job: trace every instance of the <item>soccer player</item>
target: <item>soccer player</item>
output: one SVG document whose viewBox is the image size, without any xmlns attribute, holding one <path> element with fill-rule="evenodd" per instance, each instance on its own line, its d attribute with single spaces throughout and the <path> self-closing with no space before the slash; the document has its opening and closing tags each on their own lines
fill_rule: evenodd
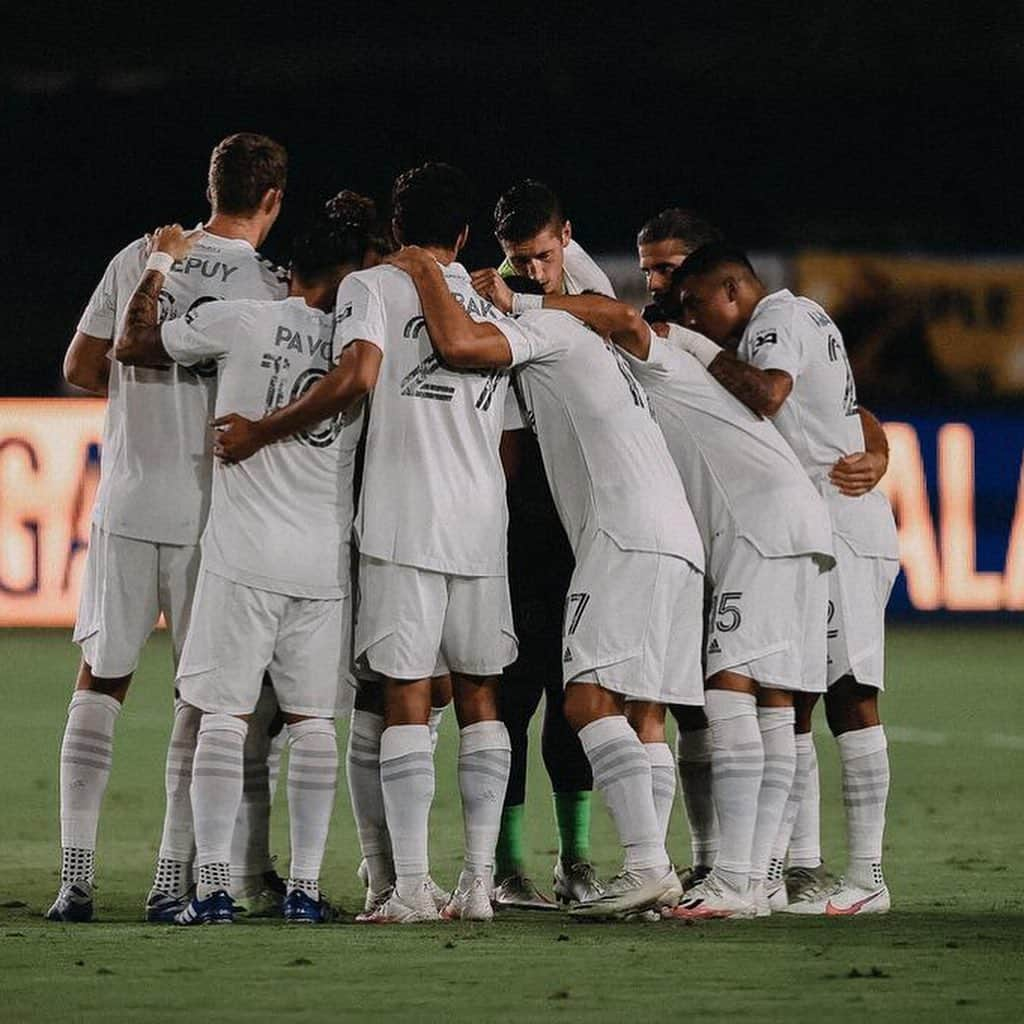
<svg viewBox="0 0 1024 1024">
<path fill-rule="evenodd" d="M 474 323 L 447 295 L 439 269 L 425 252 L 406 248 L 388 259 L 410 273 L 419 293 L 431 338 L 446 364 L 464 368 L 517 367 L 515 385 L 528 420 L 536 431 L 553 496 L 576 559 L 563 627 L 563 676 L 566 686 L 565 711 L 591 763 L 595 783 L 606 800 L 625 853 L 624 868 L 593 897 L 573 904 L 570 912 L 579 916 L 621 916 L 675 903 L 683 892 L 664 846 L 664 825 L 658 814 L 650 753 L 626 719 L 627 702 L 642 704 L 637 716 L 663 720 L 665 702 L 702 704 L 699 645 L 704 555 L 683 486 L 640 387 L 624 362 L 580 321 L 565 313 L 536 308 L 514 320 Z"/>
<path fill-rule="evenodd" d="M 509 375 L 502 372 L 465 373 L 451 369 L 435 353 L 414 286 L 407 276 L 390 265 L 348 276 L 337 299 L 335 346 L 343 350 L 339 366 L 294 403 L 256 422 L 238 416 L 229 418 L 219 444 L 226 457 L 241 459 L 264 444 L 337 412 L 372 389 L 363 478 L 356 527 L 361 562 L 355 652 L 385 678 L 385 714 L 379 749 L 382 793 L 394 859 L 395 887 L 388 900 L 360 919 L 383 924 L 438 920 L 428 885 L 427 822 L 435 788 L 430 729 L 431 677 L 449 669 L 460 733 L 458 776 L 466 829 L 464 869 L 442 914 L 449 918 L 490 920 L 493 861 L 510 761 L 508 731 L 498 716 L 498 676 L 517 656 L 507 581 L 505 483 L 498 452 Z M 503 314 L 473 291 L 468 273 L 454 260 L 467 239 L 472 196 L 466 175 L 447 164 L 429 163 L 400 175 L 392 188 L 393 229 L 398 241 L 422 245 L 443 265 L 446 287 L 472 316 L 495 321 Z"/>
<path fill-rule="evenodd" d="M 506 426 L 501 449 L 508 482 L 509 528 L 509 579 L 514 619 L 520 644 L 518 660 L 503 674 L 501 713 L 509 732 L 512 752 L 511 771 L 496 854 L 496 887 L 491 897 L 496 905 L 520 909 L 554 909 L 554 904 L 540 892 L 526 872 L 523 837 L 529 725 L 543 693 L 545 701 L 542 741 L 543 760 L 551 781 L 560 850 L 553 869 L 553 892 L 561 904 L 591 899 L 599 890 L 589 851 L 592 774 L 581 744 L 565 718 L 563 704 L 561 619 L 573 565 L 572 553 L 554 507 L 536 440 L 529 431 Z M 494 211 L 494 233 L 506 257 L 500 268 L 475 271 L 470 275 L 476 289 L 510 313 L 515 297 L 505 280 L 518 275 L 538 283 L 546 294 L 578 294 L 589 289 L 614 297 L 610 281 L 572 236 L 572 227 L 555 192 L 538 181 L 524 180 L 501 195 Z M 518 418 L 518 409 L 512 397 L 512 417 Z"/>
<path fill-rule="evenodd" d="M 685 889 L 697 884 L 709 873 L 719 850 L 718 825 L 711 793 L 711 734 L 704 708 L 679 706 L 672 709 L 678 727 L 675 758 L 690 833 L 692 866 L 680 875 Z M 637 236 L 639 266 L 645 277 L 652 302 L 643 310 L 643 318 L 652 323 L 681 322 L 680 285 L 673 275 L 686 256 L 697 248 L 721 237 L 719 230 L 700 215 L 690 210 L 671 207 L 654 216 L 641 227 Z"/>
<path fill-rule="evenodd" d="M 884 611 L 899 565 L 894 518 L 885 497 L 873 489 L 853 496 L 860 488 L 836 486 L 837 462 L 870 478 L 881 468 L 865 438 L 865 430 L 882 433 L 873 418 L 860 415 L 854 380 L 840 332 L 826 312 L 814 302 L 784 290 L 768 294 L 743 252 L 725 243 L 713 243 L 691 255 L 680 270 L 689 322 L 706 337 L 689 332 L 679 340 L 722 384 L 758 414 L 771 417 L 827 503 L 833 526 L 836 569 L 829 574 L 828 687 L 825 702 L 829 726 L 838 743 L 845 805 L 848 861 L 844 878 L 825 890 L 810 888 L 789 904 L 790 912 L 841 915 L 887 912 L 891 902 L 881 866 L 889 771 L 886 739 L 878 708 L 878 694 L 884 687 Z M 813 695 L 804 695 L 808 732 Z M 738 346 L 735 355 L 718 345 Z"/>
<path fill-rule="evenodd" d="M 231 830 L 242 794 L 243 743 L 265 673 L 269 670 L 287 726 L 291 865 L 284 908 L 285 921 L 318 923 L 331 917 L 319 890 L 319 876 L 337 784 L 338 757 L 334 717 L 350 709 L 350 545 L 354 456 L 362 430 L 361 405 L 303 432 L 264 449 L 243 467 L 217 466 L 191 626 L 177 674 L 182 699 L 202 714 L 193 768 L 192 796 L 199 875 L 195 897 L 175 920 L 182 925 L 231 922 L 234 915 L 230 871 Z M 156 250 L 130 303 L 114 354 L 130 365 L 162 365 L 169 359 L 188 367 L 215 358 L 219 375 L 218 406 L 257 414 L 272 410 L 325 375 L 333 363 L 333 307 L 340 279 L 372 258 L 373 203 L 349 192 L 331 200 L 294 243 L 289 294 L 285 300 L 212 302 L 160 327 L 158 296 L 172 261 L 184 260 L 195 238 L 174 226 L 156 232 Z"/>
<path fill-rule="evenodd" d="M 749 916 L 771 912 L 763 884 L 795 772 L 794 694 L 825 691 L 828 570 L 834 563 L 828 510 L 792 450 L 772 424 L 751 411 L 716 382 L 694 357 L 657 336 L 630 306 L 590 295 L 545 299 L 545 306 L 566 309 L 614 337 L 648 396 L 689 497 L 707 556 L 707 583 L 711 596 L 706 636 L 706 702 L 713 742 L 712 791 L 720 827 L 720 847 L 712 872 L 686 892 L 673 914 L 685 918 Z M 673 335 L 685 331 L 673 325 Z"/>
<path fill-rule="evenodd" d="M 93 913 L 94 856 L 101 803 L 110 774 L 114 729 L 142 648 L 162 612 L 168 624 L 176 666 L 185 640 L 199 559 L 198 543 L 209 505 L 211 466 L 210 420 L 215 384 L 213 366 L 125 367 L 109 359 L 115 333 L 146 262 L 146 240 L 134 241 L 113 258 L 85 311 L 65 357 L 65 374 L 71 383 L 108 395 L 100 483 L 93 514 L 90 542 L 74 638 L 83 652 L 60 754 L 61 885 L 47 918 L 60 921 L 88 921 Z M 212 211 L 189 255 L 166 275 L 158 298 L 161 318 L 171 321 L 212 297 L 278 298 L 286 294 L 286 275 L 256 252 L 278 217 L 287 176 L 287 156 L 281 145 L 263 136 L 237 133 L 222 140 L 211 155 L 208 190 Z M 149 919 L 167 919 L 191 885 L 192 815 L 186 784 L 195 748 L 198 714 L 177 700 L 166 766 L 166 810 L 156 875 L 147 905 Z"/>
</svg>

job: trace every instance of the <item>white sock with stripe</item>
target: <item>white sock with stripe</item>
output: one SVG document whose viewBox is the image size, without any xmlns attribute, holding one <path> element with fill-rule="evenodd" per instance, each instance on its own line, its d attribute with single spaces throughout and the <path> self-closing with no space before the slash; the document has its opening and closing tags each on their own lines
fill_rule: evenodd
<svg viewBox="0 0 1024 1024">
<path fill-rule="evenodd" d="M 676 789 L 675 759 L 667 743 L 663 742 L 643 743 L 651 768 L 652 778 L 652 795 L 661 833 L 662 842 L 666 842 Z"/>
<path fill-rule="evenodd" d="M 751 880 L 766 880 L 774 841 L 778 834 L 793 782 L 796 763 L 795 735 L 794 731 L 795 713 L 793 707 L 759 707 L 757 711 L 758 723 L 764 750 L 764 771 L 758 797 L 756 822 L 751 855 Z"/>
<path fill-rule="evenodd" d="M 881 863 L 887 799 L 890 781 L 890 772 L 886 736 L 882 725 L 842 733 L 837 738 L 841 768 L 843 797 L 845 807 L 848 859 L 845 877 L 848 882 L 865 889 L 878 889 L 884 884 Z"/>
<path fill-rule="evenodd" d="M 195 853 L 194 831 L 190 791 L 194 756 L 202 712 L 178 698 L 175 702 L 174 720 L 165 762 L 165 814 L 153 889 L 171 896 L 182 897 L 191 887 L 193 880 L 193 865 Z"/>
<path fill-rule="evenodd" d="M 712 865 L 716 858 L 719 844 L 718 825 L 711 789 L 711 761 L 712 753 L 710 728 L 695 730 L 678 731 L 676 742 L 676 756 L 679 779 L 691 840 L 691 856 L 694 865 Z"/>
<path fill-rule="evenodd" d="M 381 780 L 380 748 L 384 722 L 383 716 L 365 710 L 355 709 L 351 717 L 346 758 L 348 788 L 362 856 L 367 866 L 369 889 L 374 892 L 382 892 L 394 883 L 394 875 Z"/>
<path fill-rule="evenodd" d="M 289 879 L 291 888 L 301 888 L 314 899 L 319 897 L 318 884 L 336 793 L 339 762 L 336 731 L 333 719 L 311 718 L 287 725 L 289 755 L 287 784 L 289 815 L 291 856 Z"/>
<path fill-rule="evenodd" d="M 459 889 L 468 890 L 474 878 L 482 877 L 489 890 L 492 883 L 495 849 L 500 830 L 503 805 L 511 765 L 511 744 L 506 726 L 501 721 L 482 721 L 462 728 L 459 735 L 458 778 L 463 810 L 465 844 L 464 849 L 464 865 L 458 883 Z"/>
</svg>

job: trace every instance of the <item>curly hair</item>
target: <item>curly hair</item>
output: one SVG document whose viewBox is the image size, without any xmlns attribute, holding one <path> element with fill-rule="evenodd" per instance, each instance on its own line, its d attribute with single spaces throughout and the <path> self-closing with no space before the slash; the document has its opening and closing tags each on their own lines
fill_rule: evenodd
<svg viewBox="0 0 1024 1024">
<path fill-rule="evenodd" d="M 294 273 L 305 282 L 315 280 L 344 265 L 361 266 L 368 251 L 379 248 L 379 230 L 376 206 L 373 200 L 349 190 L 344 190 L 328 200 L 317 214 L 293 241 L 291 266 Z"/>
</svg>

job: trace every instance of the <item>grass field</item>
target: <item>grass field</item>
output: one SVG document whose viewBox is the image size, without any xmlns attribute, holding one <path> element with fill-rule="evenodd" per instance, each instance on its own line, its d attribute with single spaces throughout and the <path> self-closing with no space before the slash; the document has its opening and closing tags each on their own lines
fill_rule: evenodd
<svg viewBox="0 0 1024 1024">
<path fill-rule="evenodd" d="M 360 1016 L 455 1021 L 500 1018 L 606 1021 L 667 1019 L 975 1021 L 1020 1020 L 1024 980 L 1024 894 L 1020 871 L 1024 818 L 1020 793 L 1024 760 L 1024 630 L 946 628 L 892 629 L 889 644 L 890 693 L 884 698 L 893 766 L 886 869 L 896 909 L 881 919 L 772 919 L 750 922 L 584 925 L 557 915 L 508 915 L 487 926 L 455 925 L 378 929 L 343 925 L 301 929 L 263 921 L 222 929 L 176 929 L 138 923 L 162 816 L 162 761 L 169 724 L 169 654 L 164 636 L 152 640 L 118 727 L 113 776 L 106 796 L 98 856 L 98 923 L 86 926 L 50 925 L 39 918 L 57 887 L 57 753 L 77 654 L 64 632 L 0 631 L 0 686 L 5 722 L 0 753 L 0 1021 L 318 1020 Z M 442 885 L 453 881 L 461 845 L 461 820 L 454 774 L 455 725 L 449 719 L 442 734 L 432 832 L 433 870 Z M 354 872 L 358 857 L 347 797 L 341 786 L 324 875 L 325 889 L 346 908 L 355 909 L 362 898 Z M 547 880 L 554 844 L 549 797 L 538 751 L 531 763 L 528 833 L 534 877 Z M 838 869 L 842 863 L 841 815 L 834 744 L 820 735 L 825 856 Z M 603 808 L 594 817 L 596 860 L 607 874 L 617 866 L 616 843 Z M 677 806 L 670 849 L 683 862 L 688 849 L 681 810 Z M 275 847 L 288 863 L 284 800 L 275 813 Z"/>
</svg>

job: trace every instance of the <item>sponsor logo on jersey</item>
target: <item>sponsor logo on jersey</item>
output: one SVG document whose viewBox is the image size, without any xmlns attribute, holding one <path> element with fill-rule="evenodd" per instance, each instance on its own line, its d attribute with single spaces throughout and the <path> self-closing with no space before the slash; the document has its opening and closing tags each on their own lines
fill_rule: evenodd
<svg viewBox="0 0 1024 1024">
<path fill-rule="evenodd" d="M 426 327 L 426 322 L 424 317 L 419 315 L 410 319 L 405 325 L 403 329 L 403 336 L 408 339 L 417 340 Z"/>
<path fill-rule="evenodd" d="M 777 331 L 773 330 L 767 330 L 759 333 L 755 336 L 752 346 L 752 352 L 757 352 L 758 349 L 766 345 L 773 345 L 778 343 Z"/>
<path fill-rule="evenodd" d="M 451 402 L 455 393 L 455 387 L 430 381 L 430 377 L 440 369 L 442 364 L 435 353 L 432 353 L 424 360 L 401 381 L 400 394 L 407 397 L 423 398 L 447 402 Z"/>
</svg>

